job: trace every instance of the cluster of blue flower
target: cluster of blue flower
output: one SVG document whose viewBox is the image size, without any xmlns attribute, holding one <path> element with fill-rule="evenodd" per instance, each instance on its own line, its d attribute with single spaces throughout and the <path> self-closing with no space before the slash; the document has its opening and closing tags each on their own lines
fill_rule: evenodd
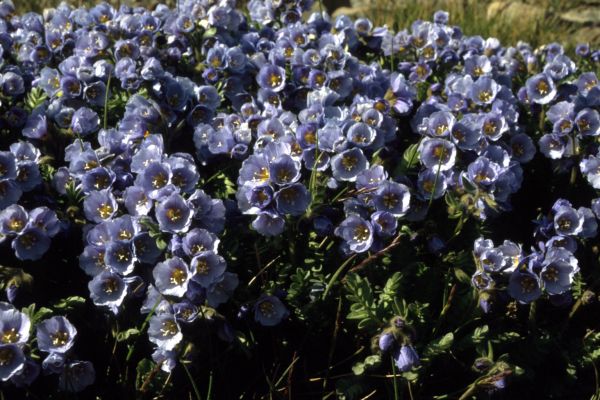
<svg viewBox="0 0 600 400">
<path fill-rule="evenodd" d="M 477 269 L 472 278 L 473 286 L 480 292 L 480 307 L 488 313 L 494 303 L 506 300 L 505 295 L 522 303 L 529 303 L 539 298 L 545 290 L 555 304 L 569 303 L 571 299 L 570 291 L 574 278 L 579 271 L 578 259 L 574 255 L 578 247 L 576 239 L 588 240 L 596 237 L 598 232 L 598 219 L 600 219 L 600 199 L 595 199 L 592 203 L 592 208 L 582 207 L 575 209 L 569 201 L 560 198 L 553 204 L 551 215 L 539 218 L 536 222 L 535 237 L 537 241 L 537 248 L 533 248 L 527 253 L 521 246 L 507 239 L 498 247 L 489 239 L 480 238 L 474 242 L 474 253 Z"/>
<path fill-rule="evenodd" d="M 61 390 L 75 392 L 80 391 L 94 382 L 95 372 L 92 362 L 72 360 L 71 355 L 77 331 L 75 327 L 64 317 L 56 316 L 39 322 L 36 326 L 36 341 L 37 347 L 40 351 L 48 354 L 41 364 L 46 374 L 59 374 L 58 385 Z M 30 358 L 25 356 L 23 349 L 28 343 L 32 326 L 30 318 L 25 314 L 15 309 L 10 303 L 0 302 L 0 379 L 4 381 L 11 380 L 16 386 L 21 387 L 31 384 L 38 376 L 40 372 L 40 366 Z"/>
<path fill-rule="evenodd" d="M 528 125 L 536 114 L 544 126 L 552 122 L 552 132 L 539 139 L 540 152 L 571 167 L 577 163 L 592 186 L 600 189 L 600 155 L 595 137 L 600 134 L 600 88 L 595 73 L 579 71 L 560 45 L 553 44 L 536 53 L 530 46 L 502 47 L 497 39 L 465 36 L 458 27 L 448 26 L 448 13 L 436 12 L 432 22 L 416 21 L 409 29 L 394 33 L 386 27 L 374 27 L 368 19 L 331 18 L 324 13 L 314 13 L 303 23 L 302 16 L 313 1 L 287 2 L 249 1 L 249 19 L 229 1 L 183 0 L 175 10 L 160 4 L 153 10 L 123 6 L 118 10 L 105 3 L 86 9 L 62 5 L 42 15 L 31 13 L 16 17 L 10 0 L 0 1 L 1 108 L 2 141 L 18 139 L 0 158 L 0 243 L 9 239 L 19 260 L 39 260 L 51 247 L 51 238 L 64 229 L 82 228 L 84 248 L 78 259 L 80 267 L 91 279 L 88 286 L 92 303 L 117 315 L 131 298 L 144 298 L 140 312 L 148 315 L 148 338 L 156 346 L 152 358 L 165 371 L 171 371 L 179 359 L 186 326 L 229 300 L 240 281 L 219 252 L 220 237 L 233 214 L 253 215 L 252 229 L 266 238 L 281 235 L 295 216 L 307 220 L 317 236 L 339 236 L 341 252 L 346 255 L 380 250 L 398 233 L 400 217 L 411 223 L 424 220 L 433 201 L 444 196 L 469 196 L 472 214 L 480 220 L 511 208 L 510 196 L 521 188 L 524 164 L 532 160 L 537 149 Z M 578 268 L 575 238 L 595 238 L 600 201 L 576 210 L 566 199 L 554 204 L 552 217 L 538 222 L 539 248 L 526 255 L 520 246 L 508 240 L 496 248 L 490 239 L 475 241 L 476 272 L 472 278 L 485 311 L 502 292 L 525 304 L 547 292 L 550 296 L 566 296 Z M 49 355 L 42 365 L 44 370 L 60 374 L 60 388 L 79 391 L 95 379 L 92 364 L 67 359 L 77 330 L 62 316 L 38 323 L 37 347 Z M 22 384 L 32 382 L 40 368 L 22 353 L 30 331 L 29 317 L 6 304 L 0 312 L 0 379 Z M 398 368 L 406 372 L 420 361 L 402 320 L 380 336 L 379 349 L 392 352 Z M 224 162 L 237 166 L 235 200 L 214 198 L 202 186 L 203 169 L 222 172 Z M 290 314 L 281 297 L 267 291 L 251 303 L 255 322 L 274 327 Z M 597 63 L 600 53 L 580 45 L 576 53 L 586 64 Z M 217 319 L 223 337 L 231 337 L 231 327 L 225 319 Z M 47 200 L 54 195 L 65 199 L 68 209 Z M 177 143 L 179 138 L 195 146 L 191 153 Z M 324 193 L 333 197 L 320 203 L 314 199 Z M 35 192 L 22 201 L 22 193 Z M 56 212 L 41 204 L 54 204 Z"/>
</svg>

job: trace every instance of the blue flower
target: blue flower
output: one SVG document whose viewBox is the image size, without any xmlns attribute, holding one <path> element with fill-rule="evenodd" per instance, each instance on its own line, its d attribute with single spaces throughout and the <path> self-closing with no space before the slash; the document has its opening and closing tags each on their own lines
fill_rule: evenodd
<svg viewBox="0 0 600 400">
<path fill-rule="evenodd" d="M 456 146 L 451 142 L 444 139 L 431 139 L 427 138 L 422 141 L 419 147 L 420 161 L 427 169 L 446 171 L 450 169 L 454 166 L 456 158 Z"/>
<path fill-rule="evenodd" d="M 14 344 L 0 344 L 0 378 L 2 381 L 6 381 L 21 372 L 25 365 L 25 357 L 20 347 Z"/>
<path fill-rule="evenodd" d="M 155 349 L 152 355 L 152 360 L 158 365 L 160 365 L 161 370 L 165 372 L 170 373 L 177 364 L 177 352 L 171 350 L 167 351 L 159 347 Z"/>
<path fill-rule="evenodd" d="M 282 233 L 285 227 L 285 220 L 278 214 L 274 212 L 265 210 L 258 213 L 257 217 L 252 223 L 252 227 L 259 233 L 265 236 L 276 236 Z"/>
<path fill-rule="evenodd" d="M 410 193 L 407 186 L 393 181 L 383 181 L 379 186 L 373 195 L 373 204 L 377 211 L 385 211 L 390 213 L 397 217 L 403 216 L 408 212 L 410 201 Z"/>
<path fill-rule="evenodd" d="M 367 124 L 362 122 L 358 122 L 351 125 L 347 132 L 346 136 L 348 141 L 356 146 L 361 147 L 367 147 L 372 144 L 375 140 L 377 134 L 376 130 Z"/>
<path fill-rule="evenodd" d="M 261 88 L 268 89 L 274 92 L 278 92 L 282 91 L 285 86 L 286 82 L 285 70 L 278 66 L 271 64 L 264 64 L 260 69 L 256 77 L 257 82 Z"/>
<path fill-rule="evenodd" d="M 294 216 L 298 216 L 304 214 L 311 202 L 311 196 L 307 188 L 302 183 L 295 183 L 284 187 L 275 193 L 274 197 L 277 209 L 280 213 Z"/>
<path fill-rule="evenodd" d="M 540 104 L 547 104 L 551 102 L 556 95 L 556 88 L 552 78 L 544 73 L 540 73 L 527 79 L 526 84 L 527 96 L 530 101 Z"/>
<path fill-rule="evenodd" d="M 396 366 L 401 372 L 405 372 L 410 370 L 414 367 L 420 365 L 420 359 L 415 349 L 410 345 L 403 345 L 397 352 L 395 356 L 395 362 Z"/>
<path fill-rule="evenodd" d="M 0 154 L 0 180 L 11 179 L 15 179 L 17 176 L 17 165 L 15 155 L 10 152 L 6 151 L 2 151 Z"/>
<path fill-rule="evenodd" d="M 287 154 L 283 154 L 276 159 L 270 162 L 269 170 L 269 174 L 273 182 L 280 185 L 287 185 L 296 182 L 300 179 L 300 163 Z"/>
<path fill-rule="evenodd" d="M 532 160 L 535 154 L 536 149 L 532 139 L 528 135 L 523 133 L 519 133 L 511 137 L 510 142 L 510 147 L 512 151 L 511 157 L 521 163 L 526 163 Z"/>
<path fill-rule="evenodd" d="M 563 157 L 567 151 L 569 143 L 568 137 L 558 135 L 558 134 L 553 133 L 543 135 L 539 142 L 540 151 L 547 157 L 553 159 L 559 159 Z"/>
<path fill-rule="evenodd" d="M 23 230 L 28 223 L 29 216 L 26 210 L 22 206 L 15 204 L 13 204 L 0 211 L 0 234 L 5 235 L 10 235 L 17 234 Z"/>
<path fill-rule="evenodd" d="M 107 189 L 97 191 L 91 191 L 84 200 L 84 212 L 87 219 L 96 223 L 100 223 L 113 217 L 117 211 L 118 205 L 115 196 Z"/>
<path fill-rule="evenodd" d="M 107 244 L 104 256 L 104 265 L 113 271 L 124 275 L 128 275 L 132 273 L 137 259 L 132 242 L 128 241 L 112 241 Z"/>
<path fill-rule="evenodd" d="M 93 384 L 95 380 L 95 370 L 92 363 L 88 361 L 74 361 L 66 365 L 59 377 L 58 386 L 60 390 L 70 392 L 78 392 L 82 391 L 87 387 Z"/>
<path fill-rule="evenodd" d="M 226 262 L 224 258 L 212 251 L 208 250 L 209 251 L 202 251 L 192 259 L 190 264 L 193 275 L 192 279 L 203 287 L 208 288 L 221 278 L 226 269 Z"/>
<path fill-rule="evenodd" d="M 152 271 L 156 287 L 161 294 L 166 295 L 170 295 L 178 297 L 182 297 L 187 290 L 189 280 L 192 274 L 188 265 L 179 257 L 168 258 L 166 261 L 157 264 Z"/>
<path fill-rule="evenodd" d="M 361 149 L 357 148 L 351 148 L 353 149 L 346 150 L 334 156 L 331 160 L 331 165 L 333 176 L 337 181 L 355 181 L 358 174 L 368 168 L 369 164 Z"/>
<path fill-rule="evenodd" d="M 159 224 L 159 228 L 164 231 L 175 233 L 187 231 L 191 223 L 192 214 L 192 210 L 182 196 L 176 193 L 174 193 L 159 203 L 156 208 L 156 218 Z"/>
<path fill-rule="evenodd" d="M 55 374 L 59 374 L 63 371 L 65 364 L 66 358 L 65 354 L 55 353 L 50 353 L 42 362 L 42 368 L 46 374 L 51 373 Z"/>
<path fill-rule="evenodd" d="M 64 354 L 70 350 L 73 345 L 77 331 L 75 327 L 64 317 L 60 316 L 55 316 L 40 322 L 37 326 L 37 334 L 36 332 L 37 343 L 39 350 L 44 352 L 53 353 Z"/>
<path fill-rule="evenodd" d="M 31 385 L 35 381 L 39 375 L 40 371 L 40 366 L 34 361 L 30 359 L 26 359 L 24 366 L 19 372 L 11 377 L 11 382 L 14 383 L 16 387 L 23 387 Z"/>
<path fill-rule="evenodd" d="M 496 182 L 501 171 L 501 167 L 496 163 L 491 161 L 486 157 L 480 156 L 467 167 L 467 178 L 472 182 L 481 187 L 488 187 Z"/>
<path fill-rule="evenodd" d="M 507 290 L 509 295 L 514 299 L 522 303 L 529 303 L 540 297 L 542 293 L 539 278 L 529 271 L 517 269 L 510 276 Z"/>
<path fill-rule="evenodd" d="M 100 120 L 98 114 L 94 111 L 86 107 L 81 107 L 74 113 L 71 122 L 71 128 L 73 132 L 82 136 L 85 136 L 98 130 L 100 126 Z"/>
<path fill-rule="evenodd" d="M 379 336 L 378 345 L 380 350 L 384 352 L 389 351 L 393 346 L 396 343 L 394 335 L 390 333 L 384 333 Z"/>
<path fill-rule="evenodd" d="M 225 302 L 232 296 L 234 291 L 239 283 L 239 279 L 236 273 L 225 272 L 222 279 L 216 283 L 207 291 L 206 295 L 206 299 L 208 303 L 211 307 L 217 307 L 221 304 Z"/>
<path fill-rule="evenodd" d="M 452 113 L 445 111 L 436 111 L 429 116 L 426 120 L 426 130 L 428 135 L 432 137 L 447 137 L 453 129 L 456 119 Z"/>
<path fill-rule="evenodd" d="M 196 228 L 189 231 L 185 236 L 182 241 L 183 250 L 188 257 L 193 257 L 197 255 L 201 252 L 210 250 L 216 252 L 220 242 L 216 235 L 204 229 Z"/>
<path fill-rule="evenodd" d="M 16 203 L 20 198 L 23 193 L 19 186 L 14 180 L 10 179 L 6 179 L 4 180 L 0 180 L 0 210 Z"/>
<path fill-rule="evenodd" d="M 570 289 L 575 274 L 579 271 L 577 259 L 567 250 L 559 248 L 549 250 L 545 257 L 540 275 L 544 288 L 548 293 L 554 295 L 563 293 Z"/>
<path fill-rule="evenodd" d="M 125 207 L 130 215 L 135 216 L 142 216 L 147 215 L 151 211 L 153 204 L 152 200 L 148 197 L 144 188 L 137 186 L 129 186 L 125 191 L 123 198 Z"/>
<path fill-rule="evenodd" d="M 418 173 L 417 186 L 419 193 L 424 199 L 428 200 L 432 198 L 436 199 L 444 195 L 448 186 L 445 174 L 437 172 L 431 169 L 425 169 Z"/>
<path fill-rule="evenodd" d="M 119 308 L 127 294 L 127 286 L 119 274 L 108 271 L 103 271 L 94 277 L 88 284 L 88 288 L 90 292 L 90 297 L 96 306 L 107 306 L 114 314 L 117 314 Z"/>
<path fill-rule="evenodd" d="M 596 136 L 600 135 L 600 115 L 597 110 L 589 108 L 585 108 L 576 115 L 574 122 L 577 129 L 581 135 L 586 136 Z"/>
<path fill-rule="evenodd" d="M 16 257 L 22 260 L 38 260 L 43 256 L 50 247 L 51 241 L 48 235 L 42 229 L 32 226 L 24 229 L 12 240 L 12 247 L 15 252 Z"/>
<path fill-rule="evenodd" d="M 349 247 L 350 250 L 357 253 L 365 252 L 370 248 L 373 243 L 373 229 L 371 223 L 356 215 L 349 215 L 334 231 L 335 235 L 342 238 Z"/>
<path fill-rule="evenodd" d="M 22 76 L 14 72 L 10 71 L 5 73 L 1 76 L 0 82 L 2 85 L 3 95 L 15 97 L 20 95 L 25 92 L 25 83 Z"/>
<path fill-rule="evenodd" d="M 470 98 L 475 104 L 480 105 L 491 104 L 495 99 L 497 95 L 500 90 L 500 86 L 491 77 L 483 76 L 478 79 L 471 85 L 471 89 L 469 93 Z"/>
<path fill-rule="evenodd" d="M 375 233 L 381 237 L 389 237 L 394 235 L 397 230 L 398 222 L 396 218 L 393 214 L 386 211 L 377 211 L 371 215 L 370 221 Z"/>
<path fill-rule="evenodd" d="M 29 334 L 31 323 L 28 316 L 14 309 L 9 309 L 5 310 L 0 310 L 0 343 L 5 344 L 15 344 L 22 345 L 26 344 L 29 338 Z"/>
<path fill-rule="evenodd" d="M 179 325 L 173 315 L 168 313 L 154 314 L 150 320 L 148 331 L 149 340 L 160 348 L 167 351 L 172 350 L 180 343 L 183 338 Z"/>
<path fill-rule="evenodd" d="M 262 295 L 256 302 L 254 305 L 254 317 L 255 321 L 264 326 L 274 326 L 279 324 L 283 319 L 288 318 L 289 312 L 278 297 L 266 295 Z"/>
<path fill-rule="evenodd" d="M 554 228 L 557 234 L 563 236 L 576 235 L 582 231 L 584 219 L 582 215 L 573 208 L 567 205 L 564 205 L 557 208 L 554 215 Z"/>
</svg>

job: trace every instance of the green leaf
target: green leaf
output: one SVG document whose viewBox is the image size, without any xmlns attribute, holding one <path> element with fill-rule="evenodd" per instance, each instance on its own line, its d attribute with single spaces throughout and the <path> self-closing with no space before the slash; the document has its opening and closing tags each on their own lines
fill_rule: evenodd
<svg viewBox="0 0 600 400">
<path fill-rule="evenodd" d="M 478 344 L 483 342 L 487 336 L 488 332 L 489 334 L 489 329 L 488 325 L 483 325 L 483 326 L 475 328 L 475 329 L 472 335 L 472 339 L 473 343 Z"/>
<path fill-rule="evenodd" d="M 33 87 L 26 97 L 25 102 L 25 109 L 29 112 L 37 108 L 43 104 L 48 97 L 46 93 L 42 89 L 37 87 Z"/>
<path fill-rule="evenodd" d="M 71 296 L 73 297 L 64 298 L 55 303 L 52 308 L 57 311 L 64 312 L 68 312 L 72 310 L 85 304 L 85 298 L 78 296 Z"/>
<path fill-rule="evenodd" d="M 339 400 L 356 400 L 360 399 L 366 395 L 369 388 L 363 381 L 362 379 L 355 377 L 349 377 L 351 378 L 341 379 L 337 380 L 336 385 L 336 398 Z"/>
<path fill-rule="evenodd" d="M 411 145 L 404 151 L 400 164 L 395 172 L 398 174 L 404 174 L 408 171 L 415 167 L 419 162 L 419 154 L 418 150 L 419 146 L 419 142 Z"/>
<path fill-rule="evenodd" d="M 462 269 L 458 268 L 454 268 L 454 273 L 457 280 L 461 283 L 466 284 L 470 284 L 471 280 L 471 279 Z"/>
<path fill-rule="evenodd" d="M 365 371 L 365 367 L 364 363 L 360 362 L 358 362 L 352 366 L 352 372 L 356 375 L 362 375 Z"/>
<path fill-rule="evenodd" d="M 155 363 L 148 359 L 141 359 L 136 368 L 136 389 L 139 391 L 142 387 L 147 377 L 151 374 L 155 367 Z"/>
<path fill-rule="evenodd" d="M 135 338 L 136 337 L 140 334 L 139 330 L 135 328 L 132 328 L 125 331 L 118 332 L 116 336 L 116 340 L 119 342 L 127 341 L 131 338 Z"/>
<path fill-rule="evenodd" d="M 350 311 L 347 316 L 347 319 L 355 320 L 359 321 L 357 326 L 361 329 L 374 326 L 382 325 L 384 321 L 377 313 L 377 306 L 375 303 L 374 294 L 368 279 L 360 277 L 357 273 L 349 273 L 346 278 L 346 283 L 345 287 L 348 292 L 346 297 L 350 302 Z"/>
<path fill-rule="evenodd" d="M 454 336 L 451 331 L 437 341 L 429 344 L 425 350 L 424 355 L 427 357 L 431 357 L 439 355 L 447 351 L 452 345 L 454 341 Z"/>
<path fill-rule="evenodd" d="M 364 363 L 366 366 L 371 367 L 378 366 L 381 362 L 381 357 L 379 354 L 375 354 L 366 357 Z"/>
<path fill-rule="evenodd" d="M 382 291 L 379 296 L 379 303 L 393 303 L 398 294 L 400 286 L 400 282 L 403 275 L 399 272 L 395 272 L 387 281 Z"/>
<path fill-rule="evenodd" d="M 36 311 L 36 304 L 34 303 L 20 310 L 30 318 L 32 327 L 39 322 L 49 317 L 54 313 L 50 308 L 43 307 Z"/>
<path fill-rule="evenodd" d="M 167 247 L 167 243 L 163 237 L 162 236 L 158 236 L 155 241 L 157 248 L 162 251 L 166 249 Z"/>
</svg>

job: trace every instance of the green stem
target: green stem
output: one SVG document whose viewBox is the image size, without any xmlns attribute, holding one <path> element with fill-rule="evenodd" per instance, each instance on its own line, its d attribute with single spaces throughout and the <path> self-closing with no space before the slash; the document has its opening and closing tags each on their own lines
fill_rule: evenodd
<svg viewBox="0 0 600 400">
<path fill-rule="evenodd" d="M 156 310 L 162 299 L 162 297 L 157 300 L 157 301 L 144 321 L 140 329 L 140 333 L 142 333 L 146 328 L 151 318 L 154 314 Z M 135 345 L 137 341 L 137 337 L 136 340 L 131 346 L 126 357 L 126 362 L 129 362 L 132 356 L 135 349 Z"/>
<path fill-rule="evenodd" d="M 467 389 L 460 397 L 459 400 L 466 400 L 470 398 L 475 395 L 478 389 L 476 383 L 472 383 Z"/>
<path fill-rule="evenodd" d="M 434 200 L 434 195 L 437 185 L 440 173 L 441 173 L 441 166 L 443 159 L 445 155 L 445 148 L 442 148 L 442 152 L 440 156 L 440 159 L 438 164 L 438 168 L 436 174 L 432 191 L 430 194 L 431 195 L 427 210 L 428 212 Z"/>
<path fill-rule="evenodd" d="M 398 400 L 399 398 L 399 393 L 397 379 L 396 366 L 394 360 L 395 359 L 391 356 L 390 355 L 391 365 L 392 363 L 393 380 L 394 396 L 394 400 Z"/>
<path fill-rule="evenodd" d="M 107 81 L 105 92 L 104 107 L 104 112 L 103 129 L 107 129 L 108 108 L 108 102 L 110 87 L 111 80 L 112 74 L 109 74 Z"/>
<path fill-rule="evenodd" d="M 208 387 L 206 396 L 207 400 L 210 400 L 212 395 L 213 376 L 213 372 L 211 371 L 210 371 Z"/>
<path fill-rule="evenodd" d="M 328 283 L 327 286 L 324 291 L 322 298 L 324 299 L 328 296 L 327 295 L 338 278 L 347 265 L 355 258 L 357 254 L 355 253 L 347 259 L 341 265 L 335 272 L 334 274 Z"/>
<path fill-rule="evenodd" d="M 197 400 L 202 400 L 202 398 L 199 391 L 197 386 L 190 372 L 185 363 L 186 362 L 180 362 L 183 367 L 188 377 L 191 384 Z"/>
</svg>

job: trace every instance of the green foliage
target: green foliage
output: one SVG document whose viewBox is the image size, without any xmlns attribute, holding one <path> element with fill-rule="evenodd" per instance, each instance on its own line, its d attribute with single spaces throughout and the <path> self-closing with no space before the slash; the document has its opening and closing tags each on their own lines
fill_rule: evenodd
<svg viewBox="0 0 600 400">
<path fill-rule="evenodd" d="M 25 100 L 25 108 L 27 112 L 30 112 L 42 105 L 48 98 L 45 92 L 41 88 L 33 87 L 29 92 Z"/>
<path fill-rule="evenodd" d="M 45 307 L 37 308 L 35 302 L 26 307 L 20 310 L 29 317 L 31 321 L 32 326 L 53 315 L 53 310 Z"/>
<path fill-rule="evenodd" d="M 379 367 L 381 363 L 381 355 L 377 354 L 373 354 L 375 355 L 370 355 L 365 358 L 364 361 L 355 363 L 352 370 L 355 375 L 361 375 L 365 373 L 365 371 Z"/>
<path fill-rule="evenodd" d="M 367 278 L 363 278 L 359 275 L 355 273 L 349 273 L 346 278 L 346 283 L 345 287 L 348 293 L 346 296 L 350 303 L 350 309 L 346 319 L 358 321 L 358 327 L 362 329 L 379 327 L 385 324 L 386 316 L 391 309 L 390 297 L 395 296 L 388 291 L 393 288 L 397 287 L 400 277 L 399 273 L 393 275 L 386 284 L 387 291 L 384 289 L 377 300 L 376 294 L 372 289 L 370 284 Z"/>
<path fill-rule="evenodd" d="M 143 394 L 148 393 L 155 393 L 157 394 L 162 392 L 172 385 L 168 379 L 168 375 L 161 372 L 160 367 L 161 366 L 148 359 L 144 358 L 137 364 L 136 370 L 135 389 Z"/>
<path fill-rule="evenodd" d="M 400 163 L 394 173 L 398 175 L 405 174 L 415 168 L 419 163 L 419 154 L 418 149 L 420 143 L 416 143 L 409 146 L 404 152 Z"/>
<path fill-rule="evenodd" d="M 451 331 L 442 337 L 428 344 L 423 354 L 426 357 L 432 358 L 444 353 L 453 345 L 454 341 L 454 336 Z"/>
<path fill-rule="evenodd" d="M 63 314 L 71 312 L 75 309 L 80 308 L 84 305 L 86 301 L 83 297 L 77 296 L 73 296 L 64 298 L 55 303 L 51 308 Z"/>
</svg>

